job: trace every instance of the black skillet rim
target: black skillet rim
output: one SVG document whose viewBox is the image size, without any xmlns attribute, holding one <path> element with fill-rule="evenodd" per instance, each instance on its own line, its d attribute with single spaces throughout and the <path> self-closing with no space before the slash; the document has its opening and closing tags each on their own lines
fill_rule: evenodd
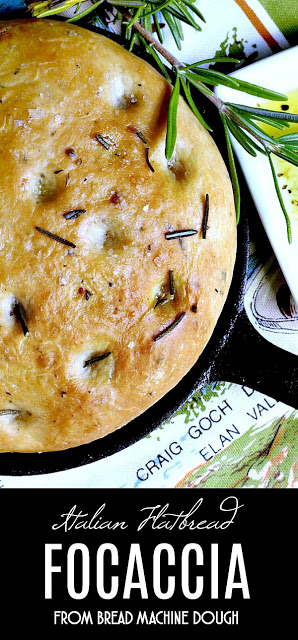
<svg viewBox="0 0 298 640">
<path fill-rule="evenodd" d="M 249 234 L 245 211 L 242 211 L 237 233 L 238 241 L 236 261 L 230 290 L 225 304 L 214 331 L 200 358 L 182 380 L 160 400 L 142 414 L 127 424 L 103 438 L 84 445 L 57 452 L 27 453 L 1 453 L 0 464 L 0 472 L 1 476 L 43 475 L 70 470 L 101 460 L 125 449 L 148 435 L 155 429 L 171 418 L 180 407 L 199 389 L 210 382 L 211 371 L 232 332 L 236 321 L 243 307 L 243 300 L 245 291 L 249 249 Z M 90 25 L 87 21 L 81 21 L 77 24 L 108 37 L 125 46 L 122 38 L 115 34 Z M 218 147 L 225 158 L 226 153 L 223 140 L 218 130 L 214 136 Z M 152 65 L 153 59 L 141 51 L 141 57 Z M 25 16 L 11 13 L 2 17 L 9 19 Z"/>
</svg>

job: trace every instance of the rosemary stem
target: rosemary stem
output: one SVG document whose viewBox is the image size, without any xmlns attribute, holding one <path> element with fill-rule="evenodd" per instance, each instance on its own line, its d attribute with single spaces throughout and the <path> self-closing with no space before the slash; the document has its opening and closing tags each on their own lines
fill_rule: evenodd
<svg viewBox="0 0 298 640">
<path fill-rule="evenodd" d="M 165 60 L 169 63 L 172 68 L 180 69 L 184 69 L 185 65 L 165 48 L 150 32 L 146 30 L 138 20 L 133 21 L 131 14 L 123 11 L 123 15 L 129 22 L 133 22 L 132 26 L 149 44 L 156 49 Z M 205 87 L 203 83 L 199 83 L 201 84 L 200 88 L 198 85 L 199 90 L 220 110 L 223 108 L 223 103 L 221 99 L 208 89 L 208 93 L 204 91 Z"/>
<path fill-rule="evenodd" d="M 245 123 L 243 120 L 238 119 L 238 118 L 234 111 L 232 113 L 228 106 L 223 103 L 221 108 L 220 113 L 225 115 L 229 117 L 244 130 L 260 143 L 263 147 L 267 154 L 271 152 L 277 152 L 281 153 L 281 150 L 278 144 L 270 143 L 265 140 L 259 135 L 254 131 L 253 133 L 251 130 Z"/>
<path fill-rule="evenodd" d="M 173 55 L 158 41 L 155 38 L 151 33 L 144 28 L 138 20 L 133 21 L 132 17 L 130 13 L 124 12 L 123 13 L 124 18 L 130 22 L 134 21 L 133 22 L 133 27 L 139 34 L 143 36 L 145 40 L 159 52 L 163 57 L 163 58 L 167 60 L 172 67 L 180 68 L 184 68 L 184 65 Z"/>
<path fill-rule="evenodd" d="M 228 106 L 223 103 L 220 109 L 221 113 L 229 117 L 243 129 L 246 131 L 256 139 L 260 144 L 266 148 L 269 146 L 267 142 L 260 136 L 258 136 L 254 131 L 253 135 L 252 133 L 248 126 L 245 125 L 244 122 L 237 118 L 237 115 L 233 112 L 231 112 Z"/>
</svg>

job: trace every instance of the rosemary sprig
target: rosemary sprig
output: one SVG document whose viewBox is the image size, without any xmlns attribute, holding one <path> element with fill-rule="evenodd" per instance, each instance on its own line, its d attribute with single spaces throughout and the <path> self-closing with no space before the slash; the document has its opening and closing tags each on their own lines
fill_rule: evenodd
<svg viewBox="0 0 298 640">
<path fill-rule="evenodd" d="M 223 56 L 200 60 L 188 65 L 181 61 L 163 46 L 162 23 L 167 25 L 179 50 L 184 37 L 183 23 L 199 32 L 206 19 L 192 0 L 162 0 L 151 2 L 144 0 L 100 0 L 78 14 L 80 6 L 85 4 L 85 0 L 67 0 L 61 1 L 45 0 L 41 2 L 33 2 L 28 6 L 34 17 L 46 17 L 64 12 L 71 7 L 77 6 L 74 16 L 68 20 L 73 22 L 89 13 L 91 22 L 105 28 L 110 28 L 111 11 L 115 21 L 121 20 L 130 51 L 136 42 L 150 54 L 167 80 L 171 82 L 170 67 L 174 73 L 173 89 L 169 103 L 165 149 L 166 159 L 170 159 L 174 152 L 177 136 L 177 116 L 180 90 L 182 90 L 186 100 L 195 115 L 206 129 L 211 129 L 203 117 L 191 94 L 192 86 L 217 107 L 221 118 L 226 141 L 230 171 L 234 194 L 237 223 L 240 215 L 240 189 L 230 136 L 234 137 L 243 148 L 252 156 L 262 153 L 267 157 L 272 171 L 272 154 L 298 167 L 298 134 L 290 134 L 275 138 L 267 134 L 257 123 L 268 124 L 282 130 L 290 124 L 298 122 L 298 115 L 290 113 L 283 103 L 281 112 L 228 102 L 224 102 L 213 92 L 213 87 L 221 85 L 267 100 L 286 102 L 288 97 L 280 93 L 227 75 L 207 66 L 222 63 L 239 64 L 238 58 L 227 58 Z M 275 188 L 285 217 L 289 241 L 291 237 L 289 217 L 281 198 L 278 183 L 273 174 Z M 149 147 L 146 147 L 146 160 L 150 170 L 154 171 L 149 159 Z M 108 149 L 110 144 L 100 135 L 97 140 Z M 106 9 L 107 3 L 111 10 L 107 19 Z"/>
</svg>

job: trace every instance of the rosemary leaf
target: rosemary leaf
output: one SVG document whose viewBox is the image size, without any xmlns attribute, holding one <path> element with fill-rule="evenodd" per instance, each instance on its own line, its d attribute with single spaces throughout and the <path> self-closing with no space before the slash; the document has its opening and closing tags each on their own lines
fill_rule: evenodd
<svg viewBox="0 0 298 640">
<path fill-rule="evenodd" d="M 99 6 L 105 0 L 99 0 L 99 1 L 93 4 L 79 14 L 76 14 L 72 17 L 65 21 L 71 23 L 72 23 L 84 17 Z"/>
<path fill-rule="evenodd" d="M 62 5 L 54 7 L 54 8 L 39 12 L 37 16 L 35 17 L 41 18 L 45 18 L 65 11 L 65 4 L 63 3 Z M 51 6 L 48 4 L 47 2 L 47 6 Z"/>
<path fill-rule="evenodd" d="M 168 11 L 178 19 L 193 27 L 194 29 L 198 31 L 202 31 L 202 30 L 201 26 L 197 24 L 197 23 L 193 17 L 189 12 L 187 8 L 184 7 L 182 3 L 178 3 L 174 1 L 173 0 L 171 4 L 168 8 Z"/>
<path fill-rule="evenodd" d="M 271 155 L 269 151 L 267 151 L 267 154 L 273 178 L 274 184 L 279 202 L 286 221 L 287 233 L 289 245 L 290 243 L 291 245 L 292 239 L 291 225 L 289 217 L 284 204 L 280 189 L 277 176 L 275 171 L 274 164 L 272 160 Z"/>
<path fill-rule="evenodd" d="M 76 210 L 72 210 L 65 213 L 63 215 L 67 220 L 71 219 L 75 219 L 79 217 L 81 215 L 87 211 L 84 209 L 74 209 Z"/>
<path fill-rule="evenodd" d="M 290 148 L 282 147 L 279 149 L 276 147 L 270 149 L 271 153 L 272 153 L 277 156 L 295 166 L 298 166 L 298 154 L 291 150 Z"/>
<path fill-rule="evenodd" d="M 144 3 L 138 0 L 107 0 L 107 3 L 113 5 L 117 6 L 132 7 L 136 7 L 136 8 L 143 5 Z"/>
<path fill-rule="evenodd" d="M 84 368 L 88 366 L 90 366 L 106 358 L 111 355 L 111 352 L 107 352 L 93 357 L 85 361 L 84 365 Z"/>
<path fill-rule="evenodd" d="M 171 5 L 172 0 L 167 0 L 163 3 L 158 5 L 154 5 L 153 4 L 154 8 L 142 14 L 142 16 L 143 18 L 151 15 L 156 16 L 157 11 L 158 12 L 161 12 L 162 9 L 167 7 L 170 3 Z M 144 6 L 146 6 L 145 4 Z"/>
<path fill-rule="evenodd" d="M 103 136 L 99 134 L 95 134 L 95 137 L 98 142 L 104 147 L 108 150 L 110 149 L 110 145 L 107 141 Z"/>
<path fill-rule="evenodd" d="M 185 70 L 186 69 L 192 69 L 198 67 L 199 67 L 204 64 L 215 63 L 239 63 L 240 61 L 239 59 L 228 57 L 215 57 L 213 58 L 205 59 L 188 65 L 184 65 Z"/>
<path fill-rule="evenodd" d="M 149 158 L 149 149 L 150 151 L 149 147 L 146 147 L 145 150 L 145 155 L 147 164 L 151 171 L 154 172 L 155 170 L 151 164 Z"/>
<path fill-rule="evenodd" d="M 19 415 L 23 412 L 20 410 L 4 409 L 5 410 L 0 410 L 0 416 L 9 415 Z"/>
<path fill-rule="evenodd" d="M 152 34 L 152 30 L 153 32 L 151 17 L 149 16 L 145 16 L 145 18 L 142 14 L 142 17 L 141 22 L 148 33 Z M 149 9 L 150 11 L 151 4 L 148 4 Z"/>
<path fill-rule="evenodd" d="M 193 229 L 189 229 L 185 230 L 175 231 L 167 232 L 165 235 L 166 239 L 169 240 L 174 239 L 191 236 L 197 234 L 198 232 L 197 230 Z"/>
<path fill-rule="evenodd" d="M 158 14 L 157 16 L 155 12 L 153 15 L 153 19 L 156 32 L 156 33 L 161 44 L 163 44 L 163 37 L 162 32 L 159 21 Z"/>
<path fill-rule="evenodd" d="M 126 31 L 126 35 L 129 36 L 129 32 L 133 25 L 136 20 L 138 20 L 142 11 L 146 6 L 146 4 L 142 4 L 137 10 L 132 18 L 127 24 Z M 144 17 L 144 16 L 145 15 L 141 16 Z"/>
<path fill-rule="evenodd" d="M 295 147 L 298 145 L 298 132 L 295 133 L 287 134 L 278 137 L 278 144 L 283 144 Z"/>
<path fill-rule="evenodd" d="M 287 122 L 282 120 L 268 118 L 268 117 L 261 116 L 257 116 L 253 114 L 247 114 L 246 116 L 252 123 L 252 121 L 261 122 L 277 129 L 282 130 L 289 127 L 291 125 Z"/>
<path fill-rule="evenodd" d="M 237 78 L 238 85 L 238 90 L 262 98 L 275 101 L 284 101 L 288 99 L 285 95 L 265 88 L 239 79 Z"/>
<path fill-rule="evenodd" d="M 24 336 L 26 336 L 29 331 L 26 321 L 25 316 L 21 305 L 17 300 L 14 306 L 13 312 L 20 324 L 23 331 Z"/>
<path fill-rule="evenodd" d="M 177 16 L 172 13 L 172 18 L 175 25 L 181 41 L 185 40 L 184 39 L 184 37 L 183 28 L 181 22 L 181 15 L 179 15 Z M 169 7 L 167 10 L 168 11 Z M 172 9 L 170 10 L 172 11 Z"/>
<path fill-rule="evenodd" d="M 186 312 L 183 312 L 176 320 L 163 331 L 156 336 L 154 338 L 154 342 L 156 342 L 162 338 L 171 331 L 182 321 L 186 314 Z"/>
<path fill-rule="evenodd" d="M 140 41 L 143 45 L 148 53 L 152 56 L 159 67 L 161 71 L 167 80 L 171 83 L 171 79 L 166 69 L 157 53 L 154 48 L 154 47 L 148 45 L 145 39 L 139 34 L 138 36 Z"/>
<path fill-rule="evenodd" d="M 179 73 L 180 75 L 184 75 L 190 83 L 194 86 L 205 95 L 208 97 L 208 96 L 212 97 L 213 96 L 213 92 L 207 87 L 203 84 L 201 80 L 198 78 L 196 74 L 190 73 L 181 69 L 180 68 Z"/>
<path fill-rule="evenodd" d="M 234 121 L 227 117 L 226 121 L 229 129 L 232 134 L 242 147 L 251 155 L 255 157 L 257 155 L 255 150 L 251 144 L 251 140 L 250 139 L 240 127 Z"/>
<path fill-rule="evenodd" d="M 212 86 L 219 85 L 223 85 L 233 89 L 239 89 L 239 82 L 233 78 L 222 73 L 221 72 L 213 71 L 209 69 L 204 69 L 199 67 L 193 69 L 192 72 L 196 72 L 196 76 L 202 81 L 209 84 L 214 85 Z M 184 73 L 188 78 L 189 72 Z"/>
<path fill-rule="evenodd" d="M 235 205 L 236 215 L 236 223 L 238 224 L 240 216 L 240 190 L 238 178 L 235 163 L 234 157 L 227 126 L 226 118 L 221 112 L 220 115 L 224 130 L 227 147 L 229 164 L 233 188 Z"/>
<path fill-rule="evenodd" d="M 84 0 L 80 1 L 77 5 L 76 10 L 75 8 L 74 14 L 77 14 L 82 4 L 82 1 Z"/>
<path fill-rule="evenodd" d="M 39 231 L 41 233 L 63 244 L 64 244 L 73 248 L 76 248 L 76 245 L 69 241 L 53 233 L 41 228 L 36 226 L 35 229 Z"/>
<path fill-rule="evenodd" d="M 205 24 L 206 22 L 206 21 L 203 15 L 194 3 L 194 0 L 193 2 L 190 0 L 183 0 L 183 4 L 190 8 Z"/>
<path fill-rule="evenodd" d="M 137 32 L 135 31 L 132 36 L 131 39 L 129 48 L 129 52 L 132 52 L 133 48 L 134 45 L 137 37 Z"/>
<path fill-rule="evenodd" d="M 141 131 L 136 131 L 136 135 L 141 139 L 144 144 L 147 144 L 147 141 L 144 135 Z"/>
<path fill-rule="evenodd" d="M 175 42 L 178 49 L 181 50 L 181 41 L 180 32 L 177 26 L 177 24 L 174 18 L 174 16 L 171 16 L 169 12 L 165 9 L 163 11 L 162 9 L 162 14 L 173 36 Z"/>
<path fill-rule="evenodd" d="M 212 131 L 211 127 L 207 124 L 203 117 L 197 108 L 195 103 L 194 102 L 192 97 L 190 88 L 185 79 L 181 74 L 180 80 L 184 91 L 185 96 L 190 107 L 197 118 L 205 128 L 211 132 L 213 132 Z"/>
<path fill-rule="evenodd" d="M 170 295 L 172 299 L 174 298 L 175 294 L 175 288 L 174 277 L 173 270 L 170 270 L 169 273 L 169 281 Z"/>
<path fill-rule="evenodd" d="M 289 122 L 298 122 L 298 115 L 293 113 L 286 112 L 280 111 L 282 112 L 267 109 L 255 108 L 251 106 L 248 106 L 235 103 L 231 103 L 227 102 L 226 105 L 235 108 L 235 110 L 248 113 L 250 117 L 253 115 L 259 116 L 263 116 L 268 117 L 273 119 L 282 120 Z"/>
<path fill-rule="evenodd" d="M 158 308 L 156 307 L 161 306 L 165 304 L 169 301 L 168 298 L 162 298 L 158 300 L 157 301 L 154 308 Z"/>
<path fill-rule="evenodd" d="M 249 117 L 245 114 L 241 114 L 235 110 L 231 107 L 228 107 L 227 115 L 234 117 L 238 125 L 243 126 L 244 129 L 248 129 L 250 133 L 259 139 L 261 139 L 266 142 L 270 144 L 276 144 L 276 140 L 262 129 L 254 122 L 251 121 Z"/>
<path fill-rule="evenodd" d="M 203 215 L 202 234 L 202 238 L 205 239 L 206 239 L 206 235 L 208 226 L 207 227 L 208 222 L 209 212 L 209 194 L 206 194 L 205 201 L 204 211 Z"/>
<path fill-rule="evenodd" d="M 166 159 L 170 160 L 174 151 L 177 135 L 177 114 L 180 92 L 180 79 L 177 73 L 174 86 L 169 103 L 168 109 L 167 122 L 166 142 L 165 151 Z"/>
</svg>

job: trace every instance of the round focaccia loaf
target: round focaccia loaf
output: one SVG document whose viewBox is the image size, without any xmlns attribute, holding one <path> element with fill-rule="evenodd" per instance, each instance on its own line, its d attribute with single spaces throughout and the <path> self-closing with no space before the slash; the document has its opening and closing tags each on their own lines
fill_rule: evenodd
<svg viewBox="0 0 298 640">
<path fill-rule="evenodd" d="M 143 61 L 109 39 L 76 26 L 52 20 L 23 20 L 0 22 L 0 336 L 0 447 L 1 451 L 36 452 L 64 450 L 102 437 L 135 418 L 175 386 L 199 358 L 216 324 L 227 295 L 232 276 L 236 249 L 236 227 L 232 190 L 226 167 L 214 142 L 180 97 L 178 112 L 178 136 L 172 160 L 165 160 L 167 110 L 172 88 L 160 74 Z M 209 215 L 206 235 L 202 224 L 209 197 Z M 174 237 L 176 232 L 196 232 L 190 235 Z"/>
</svg>

